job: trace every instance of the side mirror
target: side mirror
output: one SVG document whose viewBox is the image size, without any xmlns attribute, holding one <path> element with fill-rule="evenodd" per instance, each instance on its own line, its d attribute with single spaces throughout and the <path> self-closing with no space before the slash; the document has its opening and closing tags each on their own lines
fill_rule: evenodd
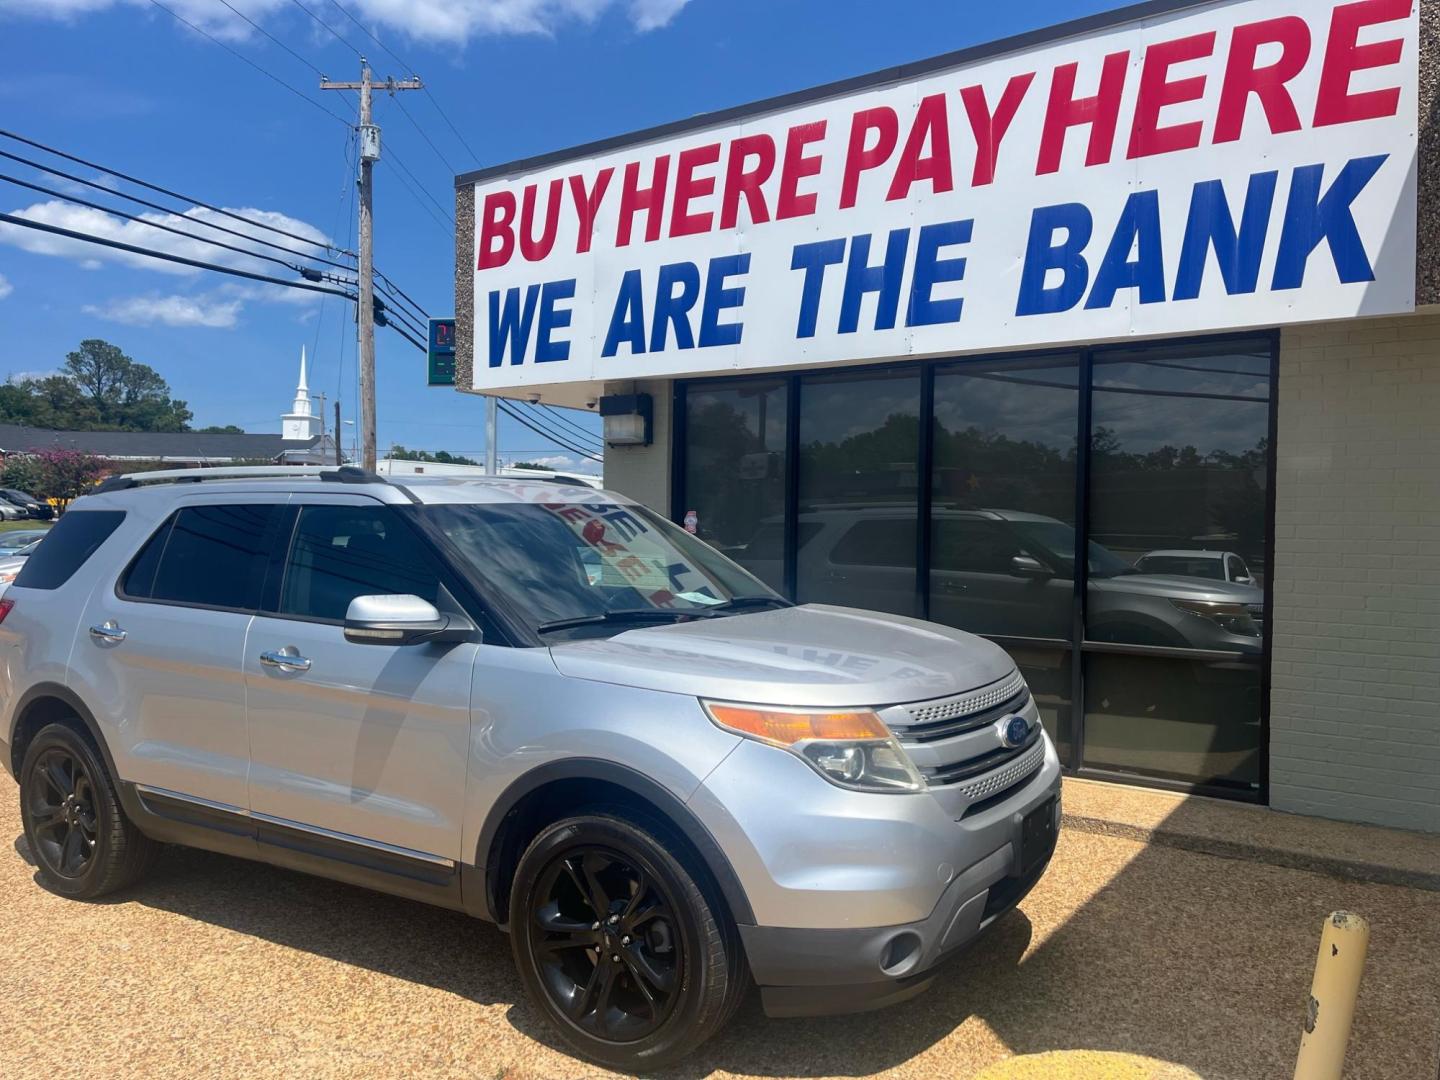
<svg viewBox="0 0 1440 1080">
<path fill-rule="evenodd" d="M 1248 585 L 1253 583 L 1253 578 L 1248 575 L 1239 575 L 1233 579 L 1235 583 Z"/>
<path fill-rule="evenodd" d="M 1010 574 L 1020 577 L 1039 579 L 1046 579 L 1054 576 L 1053 572 L 1036 558 L 1023 554 L 1017 554 L 1010 559 Z"/>
<path fill-rule="evenodd" d="M 467 639 L 475 633 L 475 626 L 463 616 L 442 614 L 434 605 L 415 595 L 367 595 L 354 598 L 348 608 L 344 624 L 344 638 L 351 643 L 381 645 L 409 645 L 427 642 L 452 642 Z"/>
</svg>

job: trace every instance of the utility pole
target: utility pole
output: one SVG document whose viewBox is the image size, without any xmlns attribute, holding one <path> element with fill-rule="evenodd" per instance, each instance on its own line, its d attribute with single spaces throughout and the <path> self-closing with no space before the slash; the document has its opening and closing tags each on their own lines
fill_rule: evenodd
<svg viewBox="0 0 1440 1080">
<path fill-rule="evenodd" d="M 485 471 L 487 475 L 493 476 L 498 474 L 498 455 L 497 451 L 498 435 L 498 400 L 493 394 L 486 398 L 486 440 Z"/>
<path fill-rule="evenodd" d="M 334 404 L 335 416 L 334 438 L 335 448 L 335 464 L 339 466 L 343 465 L 343 456 L 342 445 L 343 431 L 341 413 L 341 402 L 337 399 Z"/>
<path fill-rule="evenodd" d="M 373 166 L 380 156 L 380 129 L 372 121 L 372 89 L 380 89 L 391 92 L 422 89 L 423 85 L 418 77 L 398 81 L 391 76 L 377 84 L 366 59 L 362 55 L 360 82 L 335 82 L 322 77 L 320 88 L 324 90 L 358 90 L 360 95 L 359 116 L 360 172 L 358 180 L 359 195 L 358 306 L 358 348 L 360 392 L 359 429 L 362 468 L 374 472 L 376 465 L 376 412 L 374 358 L 374 327 L 372 177 Z"/>
</svg>

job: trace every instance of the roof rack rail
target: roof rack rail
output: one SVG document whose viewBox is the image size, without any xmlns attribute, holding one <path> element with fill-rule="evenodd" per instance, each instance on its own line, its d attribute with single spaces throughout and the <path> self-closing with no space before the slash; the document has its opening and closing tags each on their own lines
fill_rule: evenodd
<svg viewBox="0 0 1440 1080">
<path fill-rule="evenodd" d="M 364 483 L 390 483 L 386 478 L 354 466 L 278 466 L 235 466 L 164 470 L 124 474 L 111 477 L 99 484 L 92 492 L 97 494 L 130 489 L 149 484 L 172 483 L 198 483 L 211 480 L 315 477 L 322 481 L 357 484 Z"/>
</svg>

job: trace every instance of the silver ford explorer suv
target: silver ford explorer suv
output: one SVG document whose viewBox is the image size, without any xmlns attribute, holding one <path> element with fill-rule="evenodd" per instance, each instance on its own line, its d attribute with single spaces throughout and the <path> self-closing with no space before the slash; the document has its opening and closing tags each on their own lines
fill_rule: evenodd
<svg viewBox="0 0 1440 1080">
<path fill-rule="evenodd" d="M 828 1014 L 886 1006 L 924 990 L 940 963 L 1021 900 L 1049 863 L 1060 817 L 1058 761 L 1022 676 L 1000 647 L 941 625 L 844 608 L 790 604 L 726 558 L 641 505 L 614 494 L 542 480 L 408 478 L 403 485 L 350 469 L 219 469 L 113 478 L 64 514 L 0 602 L 0 758 L 19 782 L 25 837 L 42 885 L 69 898 L 95 898 L 136 881 L 164 841 L 243 856 L 465 911 L 507 928 L 519 973 L 536 1004 L 576 1053 L 617 1069 L 652 1069 L 688 1052 L 721 1027 L 754 983 L 770 1015 Z"/>
</svg>

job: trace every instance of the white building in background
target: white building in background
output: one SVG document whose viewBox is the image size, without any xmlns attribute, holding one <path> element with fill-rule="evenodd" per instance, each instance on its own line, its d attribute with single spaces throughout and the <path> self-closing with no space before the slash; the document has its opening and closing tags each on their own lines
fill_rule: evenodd
<svg viewBox="0 0 1440 1080">
<path fill-rule="evenodd" d="M 387 457 L 377 460 L 376 471 L 381 476 L 410 476 L 419 475 L 457 477 L 477 477 L 487 475 L 484 466 L 408 460 Z M 498 470 L 498 475 L 509 478 L 528 479 L 560 479 L 598 489 L 601 485 L 601 477 L 593 474 L 555 470 L 537 470 L 501 465 Z"/>
<path fill-rule="evenodd" d="M 308 391 L 305 348 L 302 344 L 300 361 L 299 380 L 291 411 L 282 415 L 282 439 L 286 442 L 310 442 L 318 438 L 323 432 L 323 419 L 315 414 L 313 404 Z"/>
</svg>

